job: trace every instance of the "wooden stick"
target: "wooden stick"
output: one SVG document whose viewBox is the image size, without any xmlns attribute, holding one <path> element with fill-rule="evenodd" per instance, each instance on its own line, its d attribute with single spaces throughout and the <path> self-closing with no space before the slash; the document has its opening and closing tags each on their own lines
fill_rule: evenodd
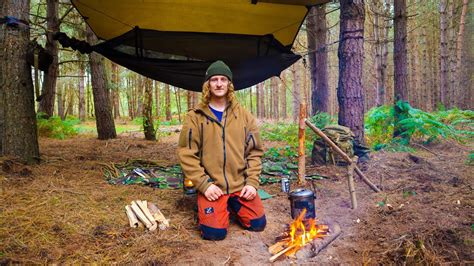
<svg viewBox="0 0 474 266">
<path fill-rule="evenodd" d="M 336 223 L 330 225 L 331 230 L 331 234 L 327 236 L 326 236 L 320 241 L 316 243 L 313 241 L 312 243 L 305 246 L 297 252 L 296 256 L 298 259 L 305 258 L 309 258 L 314 257 L 336 239 L 342 232 L 340 226 Z"/>
<path fill-rule="evenodd" d="M 304 184 L 305 180 L 305 130 L 306 108 L 306 104 L 304 99 L 303 101 L 300 105 L 299 124 L 299 129 L 298 138 L 299 142 L 298 149 L 298 184 L 300 185 Z"/>
<path fill-rule="evenodd" d="M 273 262 L 282 255 L 286 253 L 288 251 L 297 246 L 294 244 L 293 244 L 282 250 L 273 256 L 268 260 L 271 262 Z"/>
<path fill-rule="evenodd" d="M 353 178 L 354 168 L 355 163 L 357 160 L 357 156 L 355 156 L 352 161 L 352 163 L 348 164 L 347 168 L 348 170 L 348 183 L 351 201 L 351 203 L 352 209 L 356 209 L 358 204 L 357 203 L 356 195 L 355 190 L 354 182 Z"/>
<path fill-rule="evenodd" d="M 152 223 L 148 220 L 146 216 L 142 211 L 135 201 L 132 201 L 130 206 L 133 211 L 137 217 L 145 226 L 148 230 L 151 226 L 152 228 Z"/>
<path fill-rule="evenodd" d="M 313 125 L 310 121 L 306 119 L 305 122 L 306 124 L 327 143 L 331 146 L 331 148 L 339 154 L 346 162 L 351 163 L 352 163 L 352 159 L 345 153 L 328 137 L 320 129 Z M 376 192 L 380 192 L 380 189 L 369 180 L 355 164 L 354 167 L 356 173 L 357 173 L 366 184 Z"/>
<path fill-rule="evenodd" d="M 268 251 L 273 255 L 279 252 L 284 249 L 283 246 L 288 242 L 284 241 L 279 241 L 268 248 Z"/>
<path fill-rule="evenodd" d="M 138 227 L 138 221 L 136 216 L 132 210 L 129 205 L 126 205 L 125 207 L 127 216 L 129 220 L 130 227 L 134 228 Z"/>
</svg>

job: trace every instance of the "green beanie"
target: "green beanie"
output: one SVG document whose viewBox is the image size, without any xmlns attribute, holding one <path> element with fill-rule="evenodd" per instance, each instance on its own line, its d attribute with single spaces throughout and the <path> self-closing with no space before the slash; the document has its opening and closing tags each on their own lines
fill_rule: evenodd
<svg viewBox="0 0 474 266">
<path fill-rule="evenodd" d="M 229 79 L 231 82 L 233 77 L 230 69 L 223 61 L 219 60 L 211 64 L 206 71 L 205 78 L 206 82 L 210 77 L 217 75 L 223 75 L 229 78 Z"/>
</svg>

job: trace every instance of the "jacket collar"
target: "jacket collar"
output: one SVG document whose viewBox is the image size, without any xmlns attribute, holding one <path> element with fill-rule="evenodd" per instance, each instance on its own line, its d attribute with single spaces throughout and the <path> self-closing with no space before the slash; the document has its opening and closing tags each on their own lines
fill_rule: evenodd
<svg viewBox="0 0 474 266">
<path fill-rule="evenodd" d="M 210 109 L 208 104 L 206 104 L 200 103 L 196 109 L 196 111 L 202 113 L 212 120 L 214 120 L 217 122 L 218 122 Z M 224 111 L 227 117 L 230 117 L 230 114 L 236 118 L 237 118 L 236 111 L 239 105 L 239 103 L 235 100 L 228 104 Z"/>
</svg>

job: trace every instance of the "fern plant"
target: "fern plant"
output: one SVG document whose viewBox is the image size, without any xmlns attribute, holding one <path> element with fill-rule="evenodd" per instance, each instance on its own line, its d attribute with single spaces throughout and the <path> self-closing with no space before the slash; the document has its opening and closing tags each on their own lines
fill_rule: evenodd
<svg viewBox="0 0 474 266">
<path fill-rule="evenodd" d="M 403 115 L 396 126 L 395 123 L 394 114 L 395 116 L 394 106 L 388 106 L 386 105 L 370 109 L 366 115 L 365 120 L 365 129 L 368 144 L 375 148 L 390 147 L 396 150 L 402 150 L 402 146 L 408 144 L 410 139 L 414 138 L 425 141 L 427 143 L 440 139 L 453 139 L 457 141 L 462 142 L 474 136 L 474 112 L 470 110 L 462 110 L 456 109 L 446 110 L 442 109 L 436 112 L 430 113 L 411 107 L 408 103 L 399 101 L 395 106 Z M 393 132 L 396 127 L 403 132 L 401 138 L 393 139 Z M 405 144 L 401 139 L 408 140 Z"/>
<path fill-rule="evenodd" d="M 52 138 L 59 139 L 63 139 L 77 135 L 77 131 L 73 126 L 78 123 L 79 119 L 71 117 L 63 121 L 60 117 L 56 116 L 52 116 L 47 119 L 44 113 L 37 113 L 37 123 L 39 136 Z"/>
</svg>

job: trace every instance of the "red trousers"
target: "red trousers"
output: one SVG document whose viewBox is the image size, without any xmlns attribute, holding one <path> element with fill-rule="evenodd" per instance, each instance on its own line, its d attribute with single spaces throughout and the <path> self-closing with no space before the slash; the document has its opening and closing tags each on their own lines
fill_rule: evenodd
<svg viewBox="0 0 474 266">
<path fill-rule="evenodd" d="M 209 240 L 220 240 L 225 238 L 229 224 L 229 217 L 230 213 L 236 214 L 238 221 L 245 229 L 253 231 L 263 231 L 266 225 L 266 219 L 262 202 L 258 195 L 252 200 L 247 200 L 239 197 L 240 192 L 236 192 L 228 195 L 224 195 L 215 201 L 208 201 L 204 194 L 198 193 L 198 209 L 199 225 L 202 237 Z"/>
</svg>

